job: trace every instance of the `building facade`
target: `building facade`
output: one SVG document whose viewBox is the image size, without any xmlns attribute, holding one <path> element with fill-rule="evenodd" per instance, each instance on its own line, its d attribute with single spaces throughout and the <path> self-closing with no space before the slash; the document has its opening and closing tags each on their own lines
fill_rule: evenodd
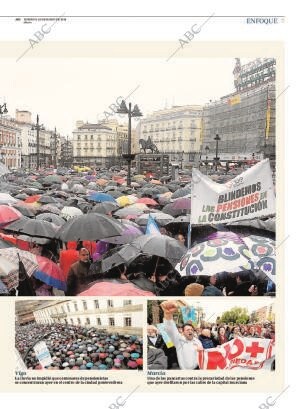
<svg viewBox="0 0 300 409">
<path fill-rule="evenodd" d="M 143 307 L 139 301 L 131 300 L 126 300 L 117 298 L 113 299 L 88 299 L 82 300 L 55 301 L 50 304 L 40 307 L 33 312 L 36 322 L 41 324 L 62 323 L 69 325 L 76 325 L 90 327 L 100 327 L 111 332 L 115 332 L 142 335 L 143 318 L 142 313 Z"/>
<path fill-rule="evenodd" d="M 255 158 L 260 159 L 267 157 L 275 161 L 276 113 L 275 108 L 276 104 L 275 73 L 276 61 L 272 59 L 258 59 L 248 64 L 242 66 L 237 58 L 234 72 L 234 83 L 236 90 L 232 93 L 204 106 L 203 111 L 203 137 L 202 154 L 208 156 L 208 160 L 216 157 L 216 143 L 214 139 L 218 134 L 220 138 L 218 145 L 218 156 L 222 160 L 235 160 Z"/>
<path fill-rule="evenodd" d="M 15 125 L 20 129 L 22 150 L 21 148 L 22 167 L 37 169 L 37 130 L 34 128 L 35 124 L 32 120 L 32 115 L 30 111 L 16 110 Z M 58 134 L 55 138 L 56 132 L 45 128 L 41 124 L 41 128 L 39 132 L 39 162 L 41 167 L 45 167 L 54 166 L 55 162 L 59 161 L 60 155 L 60 138 Z"/>
<path fill-rule="evenodd" d="M 199 154 L 203 143 L 203 110 L 201 106 L 197 105 L 187 105 L 185 106 L 174 106 L 169 109 L 160 110 L 153 113 L 140 121 L 138 129 L 138 139 L 151 140 L 157 147 L 160 153 L 169 154 L 171 161 L 180 163 L 186 167 L 191 167 L 199 164 L 200 158 Z"/>
<path fill-rule="evenodd" d="M 14 121 L 8 118 L 4 117 L 0 117 L 0 162 L 4 165 L 9 169 L 17 168 L 21 167 L 21 136 L 20 129 L 16 125 Z"/>
<path fill-rule="evenodd" d="M 116 120 L 108 120 L 104 121 L 100 121 L 96 124 L 88 123 L 81 121 L 76 121 L 76 128 L 73 132 L 73 148 L 74 164 L 79 165 L 96 166 L 109 167 L 115 165 L 122 165 L 123 163 L 122 155 L 128 151 L 128 127 L 124 125 L 120 125 Z M 132 129 L 132 138 L 131 149 L 133 153 L 137 150 L 136 145 L 136 140 L 135 131 Z"/>
<path fill-rule="evenodd" d="M 275 322 L 275 315 L 273 307 L 274 307 L 272 303 L 271 305 L 262 307 L 257 310 L 252 312 L 251 317 L 255 317 L 257 320 L 257 322 L 263 322 L 268 321 Z"/>
</svg>

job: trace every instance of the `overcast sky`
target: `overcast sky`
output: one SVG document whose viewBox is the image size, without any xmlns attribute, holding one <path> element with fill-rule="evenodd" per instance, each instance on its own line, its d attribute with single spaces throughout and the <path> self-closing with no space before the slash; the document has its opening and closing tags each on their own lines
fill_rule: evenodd
<svg viewBox="0 0 300 409">
<path fill-rule="evenodd" d="M 268 306 L 274 303 L 274 300 L 265 298 L 257 300 L 252 300 L 242 301 L 233 297 L 236 299 L 228 301 L 227 299 L 217 303 L 215 302 L 205 301 L 193 302 L 189 302 L 189 304 L 197 308 L 198 306 L 202 307 L 206 315 L 204 320 L 211 322 L 215 322 L 217 317 L 222 315 L 222 313 L 229 310 L 234 307 L 238 307 L 247 308 L 249 314 L 254 311 L 265 306 Z"/>
<path fill-rule="evenodd" d="M 92 58 L 80 59 L 76 58 L 64 59 L 37 59 L 24 57 L 18 62 L 14 59 L 1 59 L 0 96 L 0 104 L 6 101 L 10 116 L 14 116 L 15 110 L 30 110 L 36 119 L 36 114 L 40 114 L 40 121 L 48 128 L 53 129 L 56 125 L 58 131 L 64 135 L 71 134 L 75 127 L 76 120 L 95 122 L 99 119 L 104 119 L 104 111 L 109 112 L 109 105 L 115 102 L 119 96 L 127 97 L 134 90 L 128 101 L 138 104 L 144 115 L 153 111 L 174 105 L 197 104 L 203 104 L 234 91 L 232 72 L 235 64 L 234 58 L 216 58 L 182 59 L 174 57 L 168 62 L 161 59 L 132 59 Z M 250 59 L 241 59 L 242 63 L 246 63 Z"/>
</svg>

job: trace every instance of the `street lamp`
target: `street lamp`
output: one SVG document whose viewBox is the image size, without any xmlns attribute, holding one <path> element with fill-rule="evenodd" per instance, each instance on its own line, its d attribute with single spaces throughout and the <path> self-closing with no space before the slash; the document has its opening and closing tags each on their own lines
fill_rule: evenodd
<svg viewBox="0 0 300 409">
<path fill-rule="evenodd" d="M 57 168 L 57 139 L 56 126 L 54 129 L 54 160 L 53 162 L 54 168 Z"/>
<path fill-rule="evenodd" d="M 128 116 L 128 149 L 127 154 L 123 154 L 122 156 L 128 163 L 127 182 L 127 186 L 131 186 L 131 163 L 134 158 L 135 158 L 135 154 L 131 154 L 131 118 L 134 117 L 141 117 L 142 115 L 138 107 L 138 105 L 134 105 L 133 111 L 131 108 L 133 104 L 129 103 L 129 108 L 127 108 L 125 101 L 123 99 L 118 110 L 117 109 L 117 113 L 122 114 L 127 114 Z"/>
<path fill-rule="evenodd" d="M 217 172 L 217 166 L 220 158 L 218 156 L 218 144 L 221 139 L 217 133 L 216 136 L 214 139 L 216 142 L 216 150 L 215 165 L 215 169 Z"/>
<path fill-rule="evenodd" d="M 184 151 L 182 151 L 181 156 L 181 160 L 180 158 L 181 164 L 181 171 L 183 168 L 183 163 L 184 155 Z"/>
<path fill-rule="evenodd" d="M 206 163 L 205 161 L 206 165 L 206 175 L 208 172 L 208 158 L 209 146 L 207 146 L 205 147 L 206 155 Z"/>
<path fill-rule="evenodd" d="M 5 114 L 9 113 L 8 112 L 7 107 L 5 102 L 3 105 L 0 105 L 0 115 Z"/>
<path fill-rule="evenodd" d="M 36 151 L 37 157 L 37 166 L 36 164 L 37 170 L 39 170 L 40 162 L 40 133 L 39 135 L 40 130 L 44 130 L 45 129 L 42 124 L 41 126 L 39 123 L 39 115 L 37 115 L 37 120 L 35 125 L 32 125 L 31 131 L 32 130 L 36 130 L 37 132 L 37 147 Z"/>
</svg>

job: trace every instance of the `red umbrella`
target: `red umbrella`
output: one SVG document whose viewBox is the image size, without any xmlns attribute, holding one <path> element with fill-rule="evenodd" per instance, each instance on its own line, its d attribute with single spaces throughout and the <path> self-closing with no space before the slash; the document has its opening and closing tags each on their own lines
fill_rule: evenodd
<svg viewBox="0 0 300 409">
<path fill-rule="evenodd" d="M 25 203 L 32 203 L 36 202 L 40 199 L 42 195 L 34 195 L 32 196 L 31 196 L 25 199 L 24 202 Z"/>
<path fill-rule="evenodd" d="M 5 224 L 18 220 L 23 217 L 22 213 L 13 207 L 6 205 L 0 205 L 0 225 L 3 224 Z"/>
<path fill-rule="evenodd" d="M 66 285 L 64 273 L 58 265 L 49 259 L 45 257 L 40 256 L 36 256 L 38 263 L 38 270 L 34 272 L 34 277 L 45 283 L 62 291 L 66 291 Z"/>
<path fill-rule="evenodd" d="M 146 197 L 138 199 L 136 203 L 142 203 L 147 205 L 151 205 L 154 206 L 159 204 L 155 201 L 156 200 L 149 198 Z"/>
</svg>

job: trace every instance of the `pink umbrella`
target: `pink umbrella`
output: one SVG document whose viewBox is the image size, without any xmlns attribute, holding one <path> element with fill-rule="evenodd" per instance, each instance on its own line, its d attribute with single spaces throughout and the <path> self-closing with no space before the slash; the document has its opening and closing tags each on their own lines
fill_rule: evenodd
<svg viewBox="0 0 300 409">
<path fill-rule="evenodd" d="M 0 225 L 3 224 L 5 224 L 18 220 L 23 217 L 22 213 L 17 210 L 16 208 L 6 205 L 0 205 Z"/>
<path fill-rule="evenodd" d="M 149 198 L 146 197 L 138 199 L 136 203 L 143 203 L 143 204 L 155 206 L 159 204 L 155 201 L 156 200 Z"/>
<path fill-rule="evenodd" d="M 106 296 L 117 296 L 121 295 L 128 296 L 153 296 L 152 292 L 142 290 L 135 286 L 131 283 L 126 283 L 122 284 L 111 281 L 101 281 L 103 282 L 98 282 L 85 291 L 77 295 L 84 296 L 97 296 L 101 295 Z"/>
</svg>

